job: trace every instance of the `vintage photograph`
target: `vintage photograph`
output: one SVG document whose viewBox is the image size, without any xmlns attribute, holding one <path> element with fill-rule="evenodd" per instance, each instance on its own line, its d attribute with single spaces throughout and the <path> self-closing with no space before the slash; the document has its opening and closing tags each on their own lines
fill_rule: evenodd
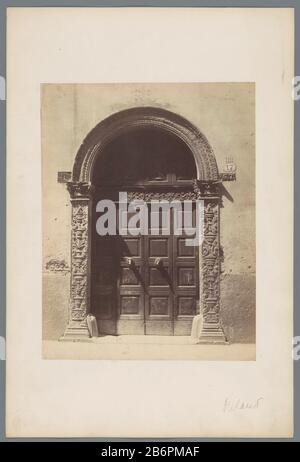
<svg viewBox="0 0 300 462">
<path fill-rule="evenodd" d="M 255 83 L 195 83 L 41 84 L 43 255 L 43 355 L 44 359 L 146 359 L 255 360 Z"/>
<path fill-rule="evenodd" d="M 9 8 L 7 30 L 7 238 L 6 395 L 6 431 L 9 438 L 177 439 L 182 438 L 285 438 L 293 436 L 293 258 L 294 96 L 299 96 L 299 82 L 294 77 L 294 10 L 288 8 L 71 8 Z"/>
</svg>

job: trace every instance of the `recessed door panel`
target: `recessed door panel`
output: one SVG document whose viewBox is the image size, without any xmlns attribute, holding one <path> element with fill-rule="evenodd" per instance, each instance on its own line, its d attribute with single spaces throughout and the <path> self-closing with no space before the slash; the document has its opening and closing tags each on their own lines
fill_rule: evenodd
<svg viewBox="0 0 300 462">
<path fill-rule="evenodd" d="M 165 296 L 161 295 L 151 295 L 149 299 L 149 316 L 163 316 L 170 317 L 171 305 L 170 300 L 168 295 Z"/>
<path fill-rule="evenodd" d="M 139 281 L 137 276 L 137 272 L 133 271 L 134 270 L 128 267 L 121 267 L 120 283 L 124 286 L 128 285 L 130 286 L 135 285 L 139 285 Z M 138 267 L 137 270 L 138 271 L 139 271 Z"/>
<path fill-rule="evenodd" d="M 177 315 L 178 317 L 183 316 L 194 316 L 196 313 L 196 301 L 195 297 L 186 295 L 187 296 L 178 296 L 177 299 Z"/>
<path fill-rule="evenodd" d="M 126 320 L 126 323 L 118 324 L 123 333 L 126 333 L 126 326 L 129 326 L 128 322 L 131 321 L 144 320 L 144 277 L 143 250 L 141 237 L 133 237 L 129 235 L 127 236 L 119 236 L 120 246 L 119 255 L 118 302 L 118 320 Z M 138 333 L 144 334 L 144 330 L 141 332 L 140 327 L 140 322 L 137 326 Z M 131 326 L 129 330 L 131 331 Z"/>
<path fill-rule="evenodd" d="M 174 335 L 190 335 L 194 316 L 197 314 L 199 306 L 199 282 L 198 255 L 199 251 L 196 246 L 187 246 L 185 241 L 187 236 L 174 236 L 173 243 L 174 252 L 173 259 L 173 266 L 174 284 L 176 288 L 175 293 L 174 326 Z"/>
<path fill-rule="evenodd" d="M 181 266 L 177 267 L 177 273 L 178 277 L 177 278 L 179 287 L 188 287 L 195 286 L 195 281 L 196 283 L 195 276 L 195 268 L 193 267 L 179 267 Z"/>
<path fill-rule="evenodd" d="M 138 315 L 140 310 L 140 296 L 138 295 L 121 295 L 120 299 L 121 301 L 120 305 L 121 309 L 121 315 Z"/>
<path fill-rule="evenodd" d="M 165 234 L 169 224 L 162 218 L 161 211 L 154 216 L 155 220 L 152 220 L 152 226 L 155 222 L 155 236 L 151 235 L 144 237 L 145 261 L 146 288 L 145 305 L 145 333 L 149 335 L 173 335 L 174 300 L 173 291 L 172 244 L 172 234 Z"/>
<path fill-rule="evenodd" d="M 156 238 L 149 238 L 149 257 L 168 257 L 169 251 L 168 246 L 169 242 L 169 238 L 160 238 L 162 239 Z"/>
<path fill-rule="evenodd" d="M 186 238 L 184 237 L 178 237 L 177 240 L 177 256 L 180 257 L 194 257 L 195 255 L 195 247 L 186 245 Z"/>
<path fill-rule="evenodd" d="M 122 255 L 127 256 L 139 257 L 141 254 L 141 243 L 140 238 L 125 238 L 125 236 L 122 240 L 123 245 L 122 246 Z"/>
<path fill-rule="evenodd" d="M 170 285 L 169 278 L 170 280 L 169 269 L 167 266 L 161 267 L 163 268 L 151 267 L 149 269 L 149 286 L 152 287 L 166 286 L 167 287 Z"/>
</svg>

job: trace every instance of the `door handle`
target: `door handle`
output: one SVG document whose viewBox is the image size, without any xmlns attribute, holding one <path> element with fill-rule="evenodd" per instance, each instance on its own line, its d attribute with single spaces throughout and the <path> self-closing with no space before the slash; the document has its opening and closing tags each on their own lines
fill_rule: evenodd
<svg viewBox="0 0 300 462">
<path fill-rule="evenodd" d="M 125 261 L 129 267 L 135 275 L 137 279 L 140 283 L 141 285 L 144 289 L 146 291 L 145 283 L 140 273 L 140 268 L 139 264 L 138 267 L 135 262 L 132 258 L 128 257 L 125 257 Z"/>
<path fill-rule="evenodd" d="M 126 262 L 130 268 L 135 268 L 135 263 L 133 259 L 131 258 L 126 257 Z"/>
<path fill-rule="evenodd" d="M 173 284 L 168 270 L 164 265 L 163 259 L 161 258 L 157 258 L 154 260 L 154 264 L 157 269 L 167 281 L 167 282 L 173 292 Z"/>
<path fill-rule="evenodd" d="M 160 258 L 156 258 L 154 262 L 155 266 L 160 269 L 163 269 L 163 260 Z"/>
</svg>

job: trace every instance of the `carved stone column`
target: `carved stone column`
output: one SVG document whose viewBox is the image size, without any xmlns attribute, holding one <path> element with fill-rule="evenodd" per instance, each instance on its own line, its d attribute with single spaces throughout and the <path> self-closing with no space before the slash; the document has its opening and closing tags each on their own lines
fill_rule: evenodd
<svg viewBox="0 0 300 462">
<path fill-rule="evenodd" d="M 192 336 L 196 341 L 196 343 L 226 343 L 226 339 L 220 321 L 220 222 L 219 212 L 221 201 L 221 181 L 210 182 L 195 180 L 194 185 L 194 191 L 198 200 L 204 200 L 204 220 L 203 241 L 199 250 L 200 258 L 200 315 L 195 316 L 192 331 Z"/>
<path fill-rule="evenodd" d="M 204 238 L 201 250 L 201 267 L 200 272 L 201 276 L 200 287 L 201 292 L 200 299 L 200 313 L 203 319 L 203 323 L 199 341 L 201 343 L 225 343 L 226 339 L 220 321 L 220 231 L 219 212 L 220 202 L 219 198 L 206 198 L 204 201 Z"/>
<path fill-rule="evenodd" d="M 90 254 L 89 217 L 91 190 L 91 186 L 87 183 L 78 183 L 68 182 L 67 187 L 70 194 L 72 207 L 71 255 L 71 272 L 70 295 L 69 322 L 62 340 L 84 340 L 90 337 L 87 326 L 86 317 L 89 311 L 90 295 L 89 275 L 90 271 Z"/>
</svg>

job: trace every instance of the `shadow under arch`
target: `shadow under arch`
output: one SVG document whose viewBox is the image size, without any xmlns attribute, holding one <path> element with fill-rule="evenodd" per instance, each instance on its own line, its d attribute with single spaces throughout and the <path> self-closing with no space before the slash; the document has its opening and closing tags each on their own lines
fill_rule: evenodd
<svg viewBox="0 0 300 462">
<path fill-rule="evenodd" d="M 121 134 L 131 130 L 142 129 L 146 127 L 156 128 L 171 133 L 179 138 L 186 144 L 193 155 L 197 170 L 197 179 L 208 182 L 219 180 L 219 174 L 216 159 L 213 151 L 208 141 L 198 128 L 182 116 L 167 110 L 155 107 L 136 107 L 120 111 L 109 116 L 94 127 L 88 134 L 81 145 L 76 155 L 73 168 L 72 177 L 72 182 L 77 182 L 90 183 L 94 164 L 96 159 L 103 153 L 108 143 Z"/>
</svg>

